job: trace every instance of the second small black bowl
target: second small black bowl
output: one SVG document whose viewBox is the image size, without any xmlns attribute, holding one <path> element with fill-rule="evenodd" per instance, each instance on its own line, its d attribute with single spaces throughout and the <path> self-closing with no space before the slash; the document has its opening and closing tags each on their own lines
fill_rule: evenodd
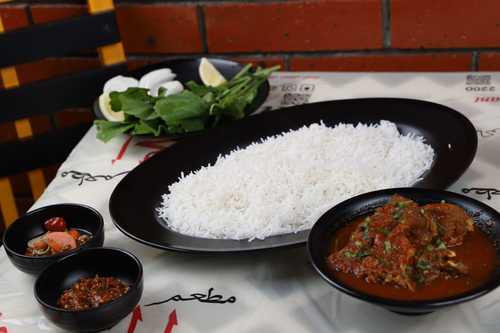
<svg viewBox="0 0 500 333">
<path fill-rule="evenodd" d="M 500 241 L 500 213 L 488 206 L 474 199 L 458 194 L 446 191 L 414 188 L 394 188 L 371 192 L 351 198 L 335 206 L 320 217 L 311 230 L 309 235 L 307 247 L 309 252 L 310 259 L 315 269 L 326 282 L 337 289 L 351 296 L 386 308 L 394 312 L 402 314 L 423 314 L 431 312 L 440 308 L 465 302 L 479 297 L 497 288 L 500 284 L 500 267 L 497 267 L 490 280 L 478 288 L 462 294 L 442 299 L 437 299 L 417 301 L 402 301 L 371 295 L 351 287 L 337 280 L 329 271 L 326 258 L 330 255 L 332 240 L 336 231 L 357 218 L 373 212 L 378 207 L 385 205 L 393 194 L 397 194 L 407 197 L 422 205 L 430 203 L 438 203 L 444 200 L 448 203 L 454 204 L 464 208 L 473 219 L 476 226 L 487 234 L 497 249 L 497 262 L 500 262 L 500 252 L 498 248 Z"/>
<path fill-rule="evenodd" d="M 84 250 L 65 257 L 50 266 L 40 274 L 35 283 L 34 292 L 41 309 L 45 316 L 56 325 L 66 330 L 81 332 L 93 332 L 107 329 L 115 325 L 133 311 L 142 296 L 143 288 L 143 271 L 141 263 L 135 256 L 128 252 L 120 249 L 103 247 Z M 96 276 L 105 277 L 116 277 L 129 286 L 128 292 L 116 299 L 96 308 L 80 311 L 71 311 L 60 308 L 57 304 L 58 299 L 65 290 L 69 289 L 82 278 L 91 278 Z"/>
<path fill-rule="evenodd" d="M 104 239 L 104 224 L 102 216 L 94 209 L 85 205 L 73 204 L 57 204 L 39 208 L 24 215 L 12 223 L 4 233 L 3 237 L 3 241 L 6 253 L 13 264 L 20 270 L 29 274 L 37 275 L 49 265 L 67 255 L 81 250 L 86 248 L 99 247 L 103 245 Z M 86 243 L 77 249 L 50 256 L 43 256 L 35 257 L 25 255 L 28 241 L 46 232 L 44 228 L 44 222 L 53 217 L 61 217 L 65 219 L 68 228 L 75 228 L 87 231 L 92 234 L 92 238 Z"/>
</svg>

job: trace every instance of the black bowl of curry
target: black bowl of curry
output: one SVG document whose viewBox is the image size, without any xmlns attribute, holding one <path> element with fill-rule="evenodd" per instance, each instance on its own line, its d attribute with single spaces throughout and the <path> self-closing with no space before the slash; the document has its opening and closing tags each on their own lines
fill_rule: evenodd
<svg viewBox="0 0 500 333">
<path fill-rule="evenodd" d="M 84 250 L 67 256 L 51 265 L 40 274 L 35 283 L 34 292 L 43 314 L 54 324 L 66 330 L 81 332 L 93 332 L 111 328 L 133 311 L 140 300 L 143 290 L 143 271 L 141 263 L 133 254 L 120 249 L 103 247 Z"/>
<path fill-rule="evenodd" d="M 445 191 L 414 188 L 396 188 L 362 194 L 338 204 L 320 217 L 310 232 L 307 246 L 312 264 L 324 280 L 337 289 L 353 297 L 382 306 L 392 311 L 403 314 L 425 314 L 443 307 L 457 304 L 477 298 L 493 290 L 500 285 L 500 252 L 498 248 L 500 241 L 500 213 L 485 204 L 463 195 Z"/>
</svg>

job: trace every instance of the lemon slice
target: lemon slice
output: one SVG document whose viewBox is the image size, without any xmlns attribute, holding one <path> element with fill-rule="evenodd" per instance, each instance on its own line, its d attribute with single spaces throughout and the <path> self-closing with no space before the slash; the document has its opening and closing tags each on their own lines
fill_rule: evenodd
<svg viewBox="0 0 500 333">
<path fill-rule="evenodd" d="M 199 74 L 202 82 L 207 86 L 215 87 L 220 85 L 226 82 L 226 80 L 222 74 L 216 69 L 214 65 L 209 62 L 206 58 L 202 58 L 199 67 Z"/>
<path fill-rule="evenodd" d="M 125 112 L 121 111 L 116 112 L 111 109 L 110 101 L 110 97 L 108 93 L 105 93 L 101 94 L 98 101 L 101 112 L 105 118 L 109 121 L 113 121 L 118 122 L 123 121 L 125 118 L 124 113 Z"/>
</svg>

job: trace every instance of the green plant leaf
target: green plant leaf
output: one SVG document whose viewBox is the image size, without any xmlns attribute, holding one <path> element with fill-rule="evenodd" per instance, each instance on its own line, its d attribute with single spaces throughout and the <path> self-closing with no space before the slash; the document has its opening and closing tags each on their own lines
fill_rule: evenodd
<svg viewBox="0 0 500 333">
<path fill-rule="evenodd" d="M 134 124 L 127 123 L 121 122 L 113 122 L 105 120 L 95 120 L 94 123 L 97 128 L 97 138 L 104 142 L 107 142 L 113 138 L 128 131 L 133 128 L 134 128 Z"/>
</svg>

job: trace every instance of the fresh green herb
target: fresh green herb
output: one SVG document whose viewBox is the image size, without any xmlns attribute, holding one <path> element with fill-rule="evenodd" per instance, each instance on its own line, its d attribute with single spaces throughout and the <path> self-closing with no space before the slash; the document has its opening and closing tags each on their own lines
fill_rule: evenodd
<svg viewBox="0 0 500 333">
<path fill-rule="evenodd" d="M 348 258 L 360 259 L 370 255 L 370 252 L 368 251 L 350 252 L 352 251 L 344 251 L 344 256 Z"/>
<path fill-rule="evenodd" d="M 444 234 L 446 230 L 444 226 L 437 222 L 435 222 L 438 230 L 438 232 L 440 235 Z M 434 221 L 433 219 L 432 221 Z"/>
<path fill-rule="evenodd" d="M 437 247 L 436 248 L 440 250 L 446 250 L 447 248 L 445 244 L 441 239 L 437 239 L 436 242 Z"/>
<path fill-rule="evenodd" d="M 356 257 L 359 258 L 363 258 L 370 255 L 370 252 L 366 250 L 367 251 L 358 251 L 360 252 L 356 253 Z"/>
<path fill-rule="evenodd" d="M 390 252 L 392 249 L 392 245 L 390 241 L 386 240 L 385 242 L 384 240 L 384 248 L 386 253 Z"/>
<path fill-rule="evenodd" d="M 424 271 L 429 269 L 431 266 L 431 265 L 427 260 L 423 259 L 419 259 L 416 266 L 417 268 Z"/>
<path fill-rule="evenodd" d="M 389 229 L 385 227 L 381 227 L 380 230 L 380 232 L 384 234 L 386 237 L 390 232 L 390 230 Z"/>
<path fill-rule="evenodd" d="M 402 211 L 400 210 L 396 210 L 393 214 L 393 218 L 397 220 L 402 216 Z"/>
<path fill-rule="evenodd" d="M 426 247 L 426 250 L 429 251 L 433 251 L 434 250 L 434 246 L 432 244 L 428 244 Z"/>
<path fill-rule="evenodd" d="M 345 257 L 351 258 L 355 258 L 356 256 L 356 254 L 352 252 L 348 251 L 344 251 L 344 253 L 343 253 Z"/>
<path fill-rule="evenodd" d="M 186 90 L 174 95 L 165 96 L 165 90 L 160 89 L 157 97 L 150 96 L 147 89 L 139 88 L 130 88 L 123 92 L 110 92 L 110 99 L 111 109 L 116 112 L 123 111 L 125 116 L 124 121 L 114 122 L 103 120 L 96 120 L 97 132 L 97 137 L 105 142 L 123 133 L 140 134 L 148 134 L 156 136 L 163 134 L 173 134 L 197 131 L 218 125 L 222 120 L 230 120 L 243 118 L 247 107 L 252 103 L 257 95 L 259 87 L 264 83 L 272 72 L 277 70 L 279 66 L 264 69 L 258 68 L 252 73 L 251 65 L 247 65 L 236 75 L 230 80 L 217 87 L 210 87 L 198 84 L 192 81 L 186 83 Z"/>
</svg>

